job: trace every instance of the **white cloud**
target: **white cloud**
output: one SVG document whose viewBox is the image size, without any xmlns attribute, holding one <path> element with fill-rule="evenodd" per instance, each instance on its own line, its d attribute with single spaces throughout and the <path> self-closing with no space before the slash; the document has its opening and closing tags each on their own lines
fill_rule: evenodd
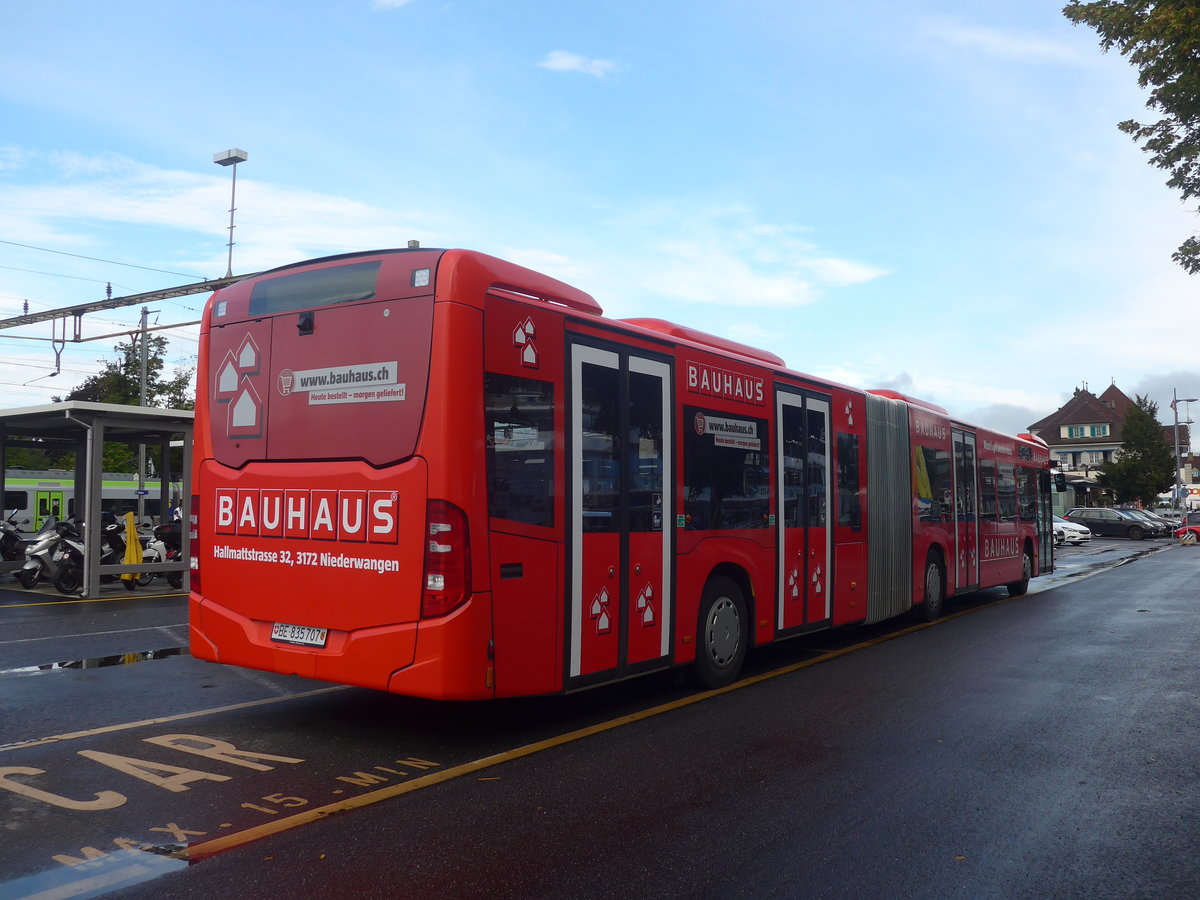
<svg viewBox="0 0 1200 900">
<path fill-rule="evenodd" d="M 14 146 L 0 146 L 0 174 L 9 171 L 14 171 L 20 168 L 23 164 L 28 155 L 26 151 Z"/>
<path fill-rule="evenodd" d="M 885 270 L 852 260 L 833 257 L 813 243 L 796 237 L 801 227 L 759 222 L 752 210 L 735 208 L 704 211 L 675 210 L 664 215 L 665 222 L 651 213 L 639 228 L 654 259 L 642 268 L 651 273 L 643 282 L 645 292 L 689 303 L 704 303 L 734 307 L 793 308 L 811 304 L 823 296 L 824 290 L 868 282 L 887 274 Z M 655 240 L 661 234 L 679 235 L 670 241 Z"/>
<path fill-rule="evenodd" d="M 75 249 L 92 244 L 97 233 L 94 223 L 155 228 L 162 246 L 180 249 L 165 251 L 174 257 L 145 264 L 215 276 L 223 273 L 226 263 L 222 247 L 227 234 L 231 179 L 221 174 L 207 175 L 162 169 L 111 156 L 95 157 L 61 154 L 49 158 L 56 171 L 50 178 L 22 185 L 0 185 L 0 237 L 43 246 L 69 246 Z M 236 270 L 254 271 L 326 253 L 404 245 L 413 237 L 427 243 L 429 229 L 416 225 L 416 217 L 331 195 L 268 184 L 243 177 L 238 180 L 234 257 Z M 212 237 L 199 240 L 185 236 L 188 232 Z M 211 254 L 197 253 L 197 248 L 211 248 Z"/>
<path fill-rule="evenodd" d="M 617 64 L 611 61 L 602 59 L 591 59 L 568 51 L 556 50 L 549 53 L 537 66 L 555 71 L 578 72 L 600 78 L 604 78 L 619 71 Z"/>
<path fill-rule="evenodd" d="M 919 31 L 923 36 L 951 48 L 981 54 L 996 58 L 1037 63 L 1077 64 L 1082 61 L 1081 54 L 1069 44 L 1033 35 L 967 24 L 949 19 L 928 21 Z"/>
<path fill-rule="evenodd" d="M 787 308 L 806 305 L 814 301 L 817 295 L 812 282 L 797 271 L 757 265 L 753 253 L 712 240 L 676 240 L 656 246 L 660 261 L 643 283 L 649 292 L 674 300 L 744 307 Z"/>
</svg>

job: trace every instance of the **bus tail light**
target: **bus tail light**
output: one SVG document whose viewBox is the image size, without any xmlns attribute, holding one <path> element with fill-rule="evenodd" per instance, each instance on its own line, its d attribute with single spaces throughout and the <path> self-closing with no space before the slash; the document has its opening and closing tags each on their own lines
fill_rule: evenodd
<svg viewBox="0 0 1200 900">
<path fill-rule="evenodd" d="M 427 618 L 445 615 L 464 603 L 470 593 L 470 552 L 467 519 L 461 508 L 442 500 L 429 500 L 427 506 L 427 525 L 424 572 L 425 584 L 422 600 L 421 617 Z"/>
<path fill-rule="evenodd" d="M 198 594 L 201 593 L 201 580 L 199 564 L 199 543 L 198 539 L 199 531 L 198 515 L 200 495 L 191 495 L 190 512 L 189 520 L 180 524 L 189 529 L 189 590 Z"/>
</svg>

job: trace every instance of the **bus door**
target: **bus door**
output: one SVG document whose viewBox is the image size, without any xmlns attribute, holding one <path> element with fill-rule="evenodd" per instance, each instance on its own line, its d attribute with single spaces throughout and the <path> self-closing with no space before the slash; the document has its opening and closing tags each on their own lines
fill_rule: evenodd
<svg viewBox="0 0 1200 900">
<path fill-rule="evenodd" d="M 64 492 L 60 490 L 44 490 L 40 489 L 35 492 L 35 515 L 32 527 L 34 531 L 38 530 L 46 518 L 52 516 L 61 521 L 65 518 L 66 514 L 64 503 Z"/>
<path fill-rule="evenodd" d="M 1053 501 L 1050 472 L 1046 471 L 1038 472 L 1037 483 L 1037 525 L 1039 540 L 1039 574 L 1045 574 L 1054 571 Z"/>
<path fill-rule="evenodd" d="M 831 504 L 829 429 L 830 421 L 830 397 L 780 390 L 777 396 L 777 457 L 780 461 L 778 495 L 779 529 L 776 629 L 783 631 L 825 623 L 830 619 L 831 553 L 828 514 Z"/>
<path fill-rule="evenodd" d="M 979 532 L 976 442 L 976 436 L 961 429 L 953 428 L 955 503 L 955 575 L 954 590 L 958 592 L 979 586 L 980 581 L 979 570 L 978 537 Z"/>
<path fill-rule="evenodd" d="M 570 426 L 571 460 L 571 576 L 568 597 L 568 685 L 579 680 L 601 680 L 663 665 L 669 656 L 672 625 L 671 485 L 673 480 L 670 411 L 673 407 L 671 369 L 666 360 L 575 343 L 571 351 Z"/>
</svg>

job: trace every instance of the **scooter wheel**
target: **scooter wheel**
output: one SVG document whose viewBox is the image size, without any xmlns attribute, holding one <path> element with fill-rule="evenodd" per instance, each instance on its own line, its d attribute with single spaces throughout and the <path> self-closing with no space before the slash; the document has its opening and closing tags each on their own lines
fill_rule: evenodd
<svg viewBox="0 0 1200 900">
<path fill-rule="evenodd" d="M 125 590 L 131 592 L 135 590 L 138 583 L 136 579 L 127 579 L 122 577 L 120 581 Z"/>
<path fill-rule="evenodd" d="M 75 566 L 65 565 L 58 569 L 54 578 L 54 585 L 59 592 L 65 594 L 72 594 L 78 592 L 81 586 L 81 573 Z"/>
<path fill-rule="evenodd" d="M 23 588 L 28 589 L 34 588 L 40 579 L 40 569 L 20 569 L 18 575 L 18 579 Z"/>
</svg>

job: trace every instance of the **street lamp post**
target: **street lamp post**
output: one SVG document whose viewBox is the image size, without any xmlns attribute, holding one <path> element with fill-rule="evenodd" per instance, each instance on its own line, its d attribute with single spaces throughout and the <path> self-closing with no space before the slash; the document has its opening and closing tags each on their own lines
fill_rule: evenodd
<svg viewBox="0 0 1200 900">
<path fill-rule="evenodd" d="M 248 154 L 243 150 L 234 148 L 213 155 L 213 163 L 227 167 L 232 165 L 232 183 L 228 251 L 228 263 L 226 277 L 232 277 L 232 250 L 234 243 L 233 237 L 236 190 L 236 168 L 238 163 L 248 160 Z"/>
<path fill-rule="evenodd" d="M 1174 455 L 1175 477 L 1175 496 L 1176 506 L 1183 513 L 1182 494 L 1182 487 L 1180 471 L 1179 420 L 1177 405 L 1180 402 L 1188 403 L 1197 401 L 1197 398 L 1177 398 L 1177 390 L 1173 388 L 1173 399 L 1171 405 L 1174 416 Z"/>
</svg>

